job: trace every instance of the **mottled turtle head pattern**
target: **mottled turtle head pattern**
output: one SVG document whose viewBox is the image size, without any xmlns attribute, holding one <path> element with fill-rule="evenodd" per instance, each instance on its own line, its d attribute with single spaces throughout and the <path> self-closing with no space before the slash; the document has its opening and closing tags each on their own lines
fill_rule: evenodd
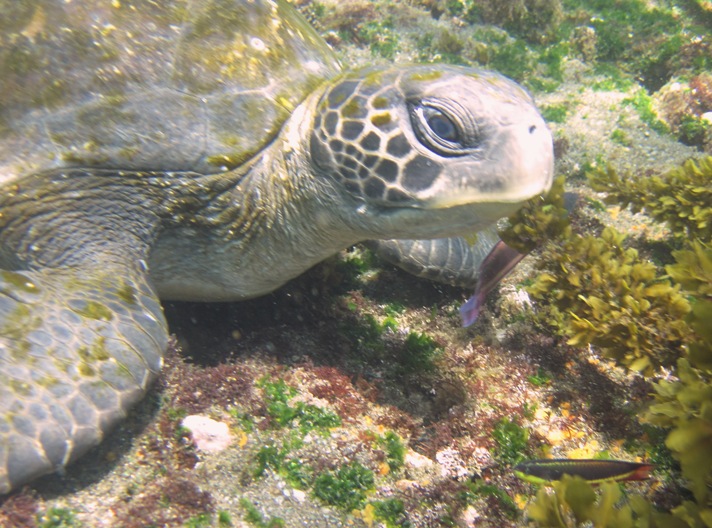
<svg viewBox="0 0 712 528">
<path fill-rule="evenodd" d="M 336 179 L 349 193 L 366 202 L 385 206 L 442 208 L 465 204 L 487 202 L 517 203 L 549 188 L 553 174 L 550 133 L 527 93 L 518 85 L 495 73 L 452 66 L 435 65 L 392 68 L 384 71 L 372 69 L 345 75 L 327 89 L 318 104 L 310 144 L 311 157 L 317 172 Z"/>
</svg>

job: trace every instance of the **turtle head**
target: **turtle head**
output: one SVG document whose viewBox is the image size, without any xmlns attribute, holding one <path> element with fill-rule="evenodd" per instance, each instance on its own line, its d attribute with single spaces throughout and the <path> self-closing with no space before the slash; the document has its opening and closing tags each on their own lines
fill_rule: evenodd
<svg viewBox="0 0 712 528">
<path fill-rule="evenodd" d="M 447 236 L 489 224 L 517 209 L 526 200 L 549 189 L 553 175 L 553 147 L 551 134 L 528 93 L 517 84 L 493 72 L 445 65 L 425 65 L 363 71 L 348 74 L 330 86 L 322 96 L 317 106 L 310 146 L 311 159 L 317 173 L 327 176 L 362 204 L 361 208 L 393 219 L 391 230 L 400 214 L 407 222 L 417 220 L 423 232 L 397 234 L 410 237 Z"/>
</svg>

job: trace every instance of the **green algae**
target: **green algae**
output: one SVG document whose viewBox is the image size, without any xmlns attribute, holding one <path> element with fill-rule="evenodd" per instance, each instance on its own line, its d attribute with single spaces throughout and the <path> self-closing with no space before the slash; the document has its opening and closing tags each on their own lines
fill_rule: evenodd
<svg viewBox="0 0 712 528">
<path fill-rule="evenodd" d="M 355 99 L 351 99 L 347 104 L 342 107 L 341 112 L 342 117 L 353 117 L 360 114 L 364 107 Z"/>
<path fill-rule="evenodd" d="M 362 81 L 364 87 L 368 87 L 379 86 L 383 84 L 383 72 L 379 70 L 374 70 L 372 71 L 366 71 Z"/>
<path fill-rule="evenodd" d="M 678 136 L 681 142 L 687 145 L 703 147 L 705 141 L 708 136 L 712 137 L 712 123 L 709 121 L 696 116 L 688 115 L 683 115 L 679 127 Z"/>
<path fill-rule="evenodd" d="M 246 511 L 245 519 L 249 524 L 257 528 L 285 528 L 285 523 L 280 517 L 272 517 L 266 520 L 254 504 L 246 498 L 242 498 L 240 501 L 240 506 Z"/>
<path fill-rule="evenodd" d="M 103 336 L 97 336 L 88 351 L 88 355 L 84 359 L 95 362 L 99 362 L 109 360 L 110 356 L 107 351 L 106 346 L 106 338 Z"/>
<path fill-rule="evenodd" d="M 261 385 L 265 392 L 267 409 L 269 415 L 279 427 L 296 425 L 303 435 L 314 430 L 327 434 L 329 428 L 341 426 L 341 420 L 338 415 L 310 404 L 298 402 L 294 405 L 290 405 L 290 401 L 296 394 L 296 389 L 287 385 L 284 380 L 280 379 L 275 382 L 265 381 Z"/>
<path fill-rule="evenodd" d="M 375 481 L 373 472 L 356 461 L 353 461 L 340 467 L 334 471 L 327 471 L 319 475 L 314 482 L 313 492 L 315 496 L 328 504 L 339 507 L 347 511 L 359 510 L 364 506 L 368 494 L 374 487 Z"/>
<path fill-rule="evenodd" d="M 403 501 L 399 499 L 392 498 L 388 499 L 368 502 L 373 508 L 375 519 L 383 521 L 387 528 L 391 528 L 402 527 L 407 528 L 411 526 L 409 522 L 404 520 L 406 516 L 406 510 Z"/>
<path fill-rule="evenodd" d="M 610 135 L 611 140 L 623 146 L 629 147 L 633 146 L 633 141 L 627 133 L 621 129 L 615 129 Z"/>
<path fill-rule="evenodd" d="M 74 306 L 71 308 L 74 312 L 83 317 L 95 320 L 111 321 L 114 317 L 112 310 L 105 305 L 97 301 L 92 300 L 88 300 L 83 302 L 81 306 Z"/>
<path fill-rule="evenodd" d="M 638 114 L 641 120 L 657 132 L 662 134 L 669 133 L 669 127 L 662 121 L 658 117 L 652 106 L 652 98 L 642 89 L 635 92 L 632 96 L 623 100 L 623 104 L 632 106 Z"/>
<path fill-rule="evenodd" d="M 0 278 L 9 285 L 25 293 L 37 294 L 41 292 L 37 285 L 32 282 L 26 275 L 17 272 L 2 270 L 0 273 Z M 0 289 L 2 289 L 1 285 Z"/>
<path fill-rule="evenodd" d="M 90 346 L 82 346 L 77 349 L 77 355 L 81 360 L 77 366 L 79 373 L 84 376 L 94 376 L 98 373 L 96 369 L 98 363 L 106 361 L 110 358 L 106 348 L 106 338 L 103 336 L 97 336 Z"/>
<path fill-rule="evenodd" d="M 492 432 L 492 436 L 495 441 L 496 445 L 494 452 L 495 459 L 507 465 L 512 466 L 522 460 L 526 449 L 529 437 L 528 430 L 507 418 L 503 418 L 497 422 Z"/>
<path fill-rule="evenodd" d="M 125 304 L 131 306 L 135 306 L 137 303 L 137 292 L 135 288 L 127 281 L 122 279 L 119 286 L 116 290 L 116 294 L 121 301 Z"/>
<path fill-rule="evenodd" d="M 569 105 L 562 103 L 561 104 L 541 106 L 540 111 L 542 116 L 546 121 L 558 123 L 564 123 L 569 113 Z"/>
<path fill-rule="evenodd" d="M 407 335 L 404 344 L 404 350 L 399 356 L 398 366 L 405 374 L 412 374 L 420 372 L 426 372 L 434 368 L 434 361 L 437 356 L 443 349 L 432 338 L 424 333 L 410 331 Z"/>
<path fill-rule="evenodd" d="M 233 153 L 224 153 L 207 156 L 207 162 L 212 165 L 219 167 L 226 167 L 229 171 L 242 165 L 254 155 L 254 152 L 235 152 Z"/>
<path fill-rule="evenodd" d="M 67 508 L 53 507 L 39 515 L 37 520 L 39 528 L 65 528 L 80 527 L 81 523 L 77 518 L 76 513 L 74 510 Z"/>
<path fill-rule="evenodd" d="M 33 386 L 26 382 L 11 378 L 7 382 L 7 387 L 16 394 L 22 397 L 27 397 L 31 395 L 33 391 Z"/>
<path fill-rule="evenodd" d="M 40 377 L 35 380 L 36 384 L 44 388 L 51 388 L 57 385 L 61 381 L 54 376 L 48 375 L 44 376 Z"/>
<path fill-rule="evenodd" d="M 478 499 L 483 498 L 489 501 L 495 500 L 507 518 L 514 519 L 520 516 L 520 512 L 519 508 L 515 502 L 505 490 L 482 479 L 477 479 L 466 483 L 466 490 L 461 493 L 462 499 L 469 504 L 476 504 Z"/>
<path fill-rule="evenodd" d="M 368 45 L 373 56 L 380 56 L 387 59 L 393 59 L 399 47 L 399 40 L 398 35 L 393 29 L 393 22 L 389 19 L 381 21 L 373 21 L 360 25 L 358 32 L 358 36 L 360 40 Z"/>
<path fill-rule="evenodd" d="M 26 304 L 19 304 L 5 319 L 0 329 L 0 334 L 11 340 L 11 344 L 9 350 L 12 357 L 23 362 L 29 362 L 30 358 L 29 353 L 32 347 L 29 337 L 32 331 L 40 327 L 42 323 L 42 319 Z"/>
<path fill-rule="evenodd" d="M 314 480 L 313 471 L 311 467 L 304 465 L 298 458 L 287 458 L 289 453 L 289 446 L 280 448 L 275 445 L 271 444 L 260 447 L 256 455 L 256 468 L 252 475 L 257 478 L 262 477 L 268 469 L 273 471 L 280 475 L 292 488 L 300 490 L 305 490 L 309 488 Z"/>
<path fill-rule="evenodd" d="M 423 72 L 419 72 L 413 73 L 409 75 L 408 79 L 412 81 L 423 82 L 427 82 L 439 79 L 443 76 L 443 72 L 437 69 L 433 69 L 428 71 Z"/>
<path fill-rule="evenodd" d="M 405 461 L 406 447 L 401 438 L 397 434 L 392 431 L 387 431 L 383 437 L 378 438 L 378 443 L 383 446 L 386 453 L 386 461 L 388 464 L 391 471 L 395 471 L 403 467 Z"/>
</svg>

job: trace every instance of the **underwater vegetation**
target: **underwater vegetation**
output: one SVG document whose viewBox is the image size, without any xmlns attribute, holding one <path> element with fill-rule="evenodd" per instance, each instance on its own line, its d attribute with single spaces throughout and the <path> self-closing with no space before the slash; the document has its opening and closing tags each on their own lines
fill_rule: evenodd
<svg viewBox="0 0 712 528">
<path fill-rule="evenodd" d="M 530 520 L 545 526 L 709 526 L 709 467 L 705 463 L 710 444 L 710 406 L 709 337 L 703 337 L 709 314 L 709 254 L 710 176 L 706 160 L 694 164 L 697 176 L 680 167 L 678 179 L 669 174 L 640 177 L 601 169 L 592 172 L 590 180 L 612 205 L 627 205 L 670 227 L 665 264 L 651 263 L 636 237 L 611 230 L 586 238 L 567 226 L 561 178 L 555 193 L 540 198 L 502 233 L 509 244 L 527 252 L 553 238 L 578 249 L 574 267 L 583 285 L 574 288 L 566 274 L 573 264 L 537 270 L 562 282 L 543 284 L 542 297 L 536 299 L 536 323 L 565 342 L 580 333 L 579 347 L 591 346 L 622 364 L 628 362 L 658 380 L 661 364 L 671 375 L 655 384 L 656 396 L 646 414 L 646 431 L 658 427 L 681 465 L 688 486 L 675 512 L 656 511 L 661 506 L 616 483 L 595 487 L 566 477 L 549 490 L 507 480 L 508 467 L 525 456 L 546 456 L 535 451 L 541 437 L 526 434 L 531 422 L 518 410 L 484 397 L 487 385 L 509 395 L 515 384 L 509 376 L 482 375 L 484 347 L 466 348 L 479 339 L 479 329 L 466 334 L 456 319 L 456 301 L 445 301 L 460 294 L 451 290 L 396 306 L 418 283 L 397 281 L 400 291 L 390 296 L 366 290 L 380 288 L 392 281 L 342 280 L 339 288 L 367 293 L 339 296 L 345 307 L 336 318 L 328 301 L 336 295 L 315 278 L 301 283 L 306 299 L 315 283 L 328 294 L 289 305 L 284 296 L 275 298 L 273 313 L 285 324 L 296 315 L 306 331 L 258 326 L 254 333 L 288 335 L 268 347 L 249 335 L 251 327 L 240 313 L 240 338 L 221 345 L 224 352 L 241 346 L 236 368 L 222 365 L 201 375 L 214 377 L 198 385 L 196 372 L 185 378 L 178 407 L 215 403 L 224 408 L 239 402 L 229 423 L 249 441 L 241 454 L 246 467 L 230 475 L 247 489 L 268 489 L 275 483 L 306 492 L 306 503 L 354 517 L 340 498 L 363 495 L 355 525 L 384 526 L 463 526 L 463 511 L 470 507 L 480 513 L 475 526 L 523 526 L 521 495 L 536 496 L 527 513 Z M 694 86 L 698 95 L 712 63 L 712 42 L 689 24 L 689 11 L 711 5 L 708 0 L 682 2 L 599 0 L 491 0 L 335 1 L 296 2 L 313 11 L 331 43 L 338 39 L 362 48 L 366 61 L 416 60 L 483 65 L 523 81 L 536 92 L 567 89 L 573 58 L 581 61 L 596 74 L 581 81 L 595 90 L 626 91 L 627 103 L 646 124 L 671 129 L 666 135 L 696 146 L 711 134 L 699 114 L 706 107 L 688 99 Z M 367 416 L 391 420 L 366 439 L 343 435 L 350 445 L 363 450 L 355 456 L 365 471 L 354 470 L 351 451 L 336 449 L 320 456 L 299 446 L 306 434 L 320 444 L 332 434 L 334 444 L 373 401 L 395 402 L 388 389 L 429 396 L 432 387 L 453 400 L 428 412 L 404 406 L 410 416 L 389 408 Z M 412 477 L 422 487 L 394 492 L 394 483 L 411 478 L 414 468 L 402 460 L 406 445 L 431 459 L 445 446 L 462 455 L 469 474 L 464 482 Z M 266 508 L 259 495 L 247 495 L 231 513 L 234 525 L 290 527 L 288 512 Z M 136 490 L 117 499 L 127 513 L 119 518 L 146 524 L 181 505 L 165 506 L 160 495 L 145 499 Z M 583 103 L 575 92 L 564 100 L 541 108 L 548 121 L 565 125 Z M 214 508 L 230 504 L 213 491 L 213 506 L 186 506 L 175 526 L 200 525 L 206 510 L 216 525 Z M 551 395 L 561 380 L 555 369 L 534 365 L 528 383 Z M 314 361 L 309 374 L 333 383 L 303 388 L 303 378 L 286 376 L 299 361 Z M 484 446 L 500 467 L 481 472 L 466 447 Z M 50 511 L 43 516 L 55 526 L 73 526 L 82 509 Z M 656 98 L 655 88 L 679 79 L 683 101 Z M 186 450 L 186 438 L 169 430 L 155 441 L 164 453 L 169 442 Z M 626 145 L 640 140 L 623 126 L 608 130 L 618 144 Z M 360 272 L 373 274 L 376 265 L 363 256 L 345 261 Z M 417 26 L 412 10 L 431 9 L 437 24 Z M 255 353 L 278 357 L 279 370 L 268 360 L 258 368 L 244 365 Z M 401 29 L 404 20 L 416 28 L 416 46 Z M 196 481 L 194 494 L 209 486 L 187 471 L 178 475 Z M 310 391 L 330 402 L 326 407 L 311 405 Z M 424 415 L 433 423 L 426 428 L 406 422 Z M 568 257 L 552 247 L 539 259 Z M 669 308 L 674 296 L 685 309 L 674 315 Z M 600 289 L 590 288 L 592 276 L 602 276 Z M 320 327 L 325 344 L 309 337 Z M 334 358 L 322 349 L 303 353 L 302 348 L 334 349 Z M 155 462 L 158 447 L 143 458 Z M 211 475 L 218 488 L 228 486 Z M 615 309 L 627 324 L 616 322 Z M 174 490 L 162 479 L 163 490 Z M 633 89 L 641 81 L 647 90 Z M 597 310 L 576 296 L 583 295 Z M 487 414 L 486 422 L 473 413 Z"/>
<path fill-rule="evenodd" d="M 252 526 L 259 528 L 282 528 L 285 526 L 283 520 L 277 517 L 273 517 L 266 520 L 255 506 L 247 498 L 241 498 L 240 504 L 246 512 L 245 520 Z"/>
<path fill-rule="evenodd" d="M 564 201 L 564 187 L 565 179 L 562 175 L 554 179 L 552 187 L 548 193 L 529 200 L 523 207 L 508 218 L 507 224 L 498 234 L 507 245 L 525 254 L 531 252 L 534 248 L 541 247 L 549 240 L 557 240 L 569 227 L 568 213 Z"/>
<path fill-rule="evenodd" d="M 528 516 L 540 526 L 563 528 L 573 526 L 592 525 L 597 528 L 628 528 L 657 525 L 651 524 L 651 506 L 641 496 L 631 495 L 622 506 L 617 507 L 625 495 L 620 486 L 614 482 L 606 482 L 600 485 L 600 494 L 596 493 L 591 485 L 580 477 L 565 475 L 562 479 L 553 483 L 553 493 L 542 487 L 537 493 L 536 499 L 527 510 Z M 671 526 L 688 526 L 684 524 Z"/>
<path fill-rule="evenodd" d="M 541 272 L 527 291 L 542 307 L 540 314 L 556 332 L 567 336 L 569 345 L 596 345 L 604 355 L 631 369 L 651 374 L 660 366 L 671 367 L 680 353 L 688 328 L 683 318 L 689 311 L 689 305 L 679 288 L 658 275 L 657 267 L 640 257 L 637 250 L 625 247 L 626 236 L 607 226 L 600 236 L 567 236 L 558 244 L 548 246 L 538 264 Z"/>
<path fill-rule="evenodd" d="M 470 16 L 476 13 L 479 19 L 484 22 L 502 27 L 513 33 L 521 36 L 529 42 L 536 43 L 550 42 L 557 37 L 557 29 L 564 17 L 562 2 L 558 0 L 517 0 L 505 2 L 497 1 L 474 2 L 465 0 L 462 4 Z M 459 2 L 451 0 L 448 5 L 457 6 Z"/>
<path fill-rule="evenodd" d="M 529 435 L 528 430 L 524 428 L 507 418 L 502 418 L 495 426 L 492 432 L 496 445 L 494 452 L 495 459 L 512 467 L 523 458 L 523 453 L 527 446 Z"/>
<path fill-rule="evenodd" d="M 362 508 L 366 504 L 367 492 L 373 489 L 375 484 L 373 472 L 354 460 L 335 471 L 329 471 L 321 474 L 314 483 L 314 494 L 326 503 L 344 508 L 348 511 Z"/>
<path fill-rule="evenodd" d="M 712 157 L 689 163 L 665 174 L 630 174 L 589 166 L 589 186 L 604 195 L 603 202 L 643 213 L 668 230 L 668 238 L 654 243 L 666 254 L 661 262 L 650 260 L 646 242 L 609 227 L 591 234 L 589 229 L 569 225 L 562 177 L 548 196 L 537 198 L 513 217 L 499 235 L 510 246 L 525 254 L 542 247 L 536 262 L 537 277 L 525 286 L 535 305 L 533 325 L 572 347 L 589 348 L 627 369 L 639 372 L 653 392 L 654 399 L 639 416 L 648 431 L 656 427 L 678 464 L 687 489 L 671 512 L 660 511 L 644 497 L 622 492 L 618 484 L 604 484 L 595 491 L 589 483 L 567 478 L 556 484 L 553 491 L 540 490 L 528 512 L 529 518 L 543 526 L 712 526 L 711 474 L 712 459 L 711 308 L 712 254 Z M 712 109 L 712 41 L 708 38 L 712 12 L 709 1 L 678 2 L 633 0 L 555 0 L 417 0 L 405 6 L 386 3 L 377 11 L 370 2 L 355 0 L 334 8 L 328 3 L 321 29 L 335 29 L 342 41 L 367 49 L 374 58 L 407 57 L 412 60 L 478 65 L 494 69 L 527 85 L 536 95 L 566 87 L 572 76 L 584 75 L 586 87 L 596 91 L 626 92 L 610 111 L 634 114 L 650 132 L 711 153 L 712 124 L 701 116 Z M 514 463 L 538 440 L 516 437 L 517 418 L 510 428 L 496 420 L 492 452 L 503 465 Z M 575 94 L 542 107 L 546 120 L 565 126 L 581 103 Z M 611 142 L 634 150 L 640 140 L 624 122 L 608 132 Z M 413 36 L 401 28 L 413 27 L 413 10 L 424 6 L 438 22 L 453 20 L 455 24 L 422 25 Z M 362 331 L 363 336 L 377 336 L 381 319 L 374 319 L 372 332 Z"/>
<path fill-rule="evenodd" d="M 374 471 L 355 460 L 337 466 L 332 469 L 317 470 L 292 454 L 304 444 L 305 436 L 312 433 L 328 436 L 330 429 L 339 427 L 343 423 L 337 414 L 294 399 L 298 392 L 282 379 L 273 380 L 266 378 L 257 382 L 265 394 L 266 410 L 274 428 L 284 430 L 288 433 L 283 441 L 261 446 L 256 454 L 253 478 L 264 478 L 268 471 L 273 471 L 294 489 L 308 491 L 316 498 L 326 504 L 348 512 L 363 511 L 362 515 L 385 522 L 387 526 L 404 526 L 398 520 L 404 515 L 403 503 L 397 499 L 369 500 L 375 490 L 376 478 Z M 406 446 L 400 436 L 392 431 L 386 430 L 383 435 L 371 434 L 369 438 L 374 446 L 382 450 L 385 465 L 379 468 L 379 474 L 383 475 L 400 470 L 404 464 Z M 244 498 L 241 504 L 246 512 L 246 518 L 253 526 L 268 528 L 283 526 L 279 517 L 265 520 L 254 505 Z"/>
<path fill-rule="evenodd" d="M 644 373 L 653 384 L 654 400 L 641 416 L 641 420 L 667 430 L 665 444 L 680 465 L 681 474 L 690 492 L 690 498 L 668 512 L 659 512 L 643 497 L 631 495 L 625 499 L 617 484 L 604 484 L 598 497 L 589 484 L 581 479 L 566 477 L 553 485 L 553 493 L 541 489 L 527 512 L 540 526 L 577 526 L 590 521 L 595 526 L 712 527 L 712 326 L 712 227 L 712 157 L 697 162 L 691 161 L 662 175 L 643 177 L 621 176 L 612 169 L 594 171 L 588 175 L 592 188 L 607 193 L 605 201 L 642 212 L 670 228 L 671 255 L 675 262 L 661 269 L 645 259 L 634 248 L 626 248 L 626 237 L 608 226 L 597 236 L 582 236 L 567 227 L 556 242 L 548 242 L 537 263 L 540 273 L 527 290 L 539 306 L 538 321 L 568 339 L 568 344 L 576 346 L 592 345 L 620 365 Z M 659 377 L 660 367 L 666 368 L 671 375 Z"/>
<path fill-rule="evenodd" d="M 537 90 L 552 91 L 563 81 L 563 71 L 568 60 L 578 59 L 590 66 L 604 79 L 600 84 L 608 89 L 631 85 L 634 79 L 641 81 L 646 90 L 654 92 L 673 79 L 689 78 L 712 67 L 712 43 L 697 36 L 704 32 L 692 20 L 700 17 L 697 9 L 689 3 L 599 0 L 595 1 L 569 0 L 417 0 L 405 6 L 394 2 L 375 3 L 364 0 L 333 2 L 308 1 L 303 9 L 322 31 L 332 45 L 352 44 L 369 50 L 373 58 L 391 60 L 404 53 L 412 53 L 410 60 L 476 65 L 494 69 Z M 452 27 L 414 26 L 414 9 L 428 9 L 434 20 L 453 20 Z"/>
<path fill-rule="evenodd" d="M 690 160 L 681 167 L 662 175 L 657 175 L 641 178 L 618 174 L 612 169 L 599 169 L 589 174 L 589 183 L 594 190 L 607 193 L 604 201 L 608 204 L 618 204 L 624 207 L 630 207 L 632 212 L 642 212 L 659 222 L 667 224 L 673 236 L 704 241 L 712 240 L 712 188 L 710 181 L 712 170 L 712 157 L 706 157 L 697 162 Z"/>
</svg>

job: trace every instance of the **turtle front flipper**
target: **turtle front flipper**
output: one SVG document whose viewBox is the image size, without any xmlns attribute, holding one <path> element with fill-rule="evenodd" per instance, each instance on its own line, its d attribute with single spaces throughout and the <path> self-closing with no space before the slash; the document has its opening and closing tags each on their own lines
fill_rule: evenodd
<svg viewBox="0 0 712 528">
<path fill-rule="evenodd" d="M 166 325 L 157 298 L 140 274 L 96 269 L 46 269 L 38 271 L 0 271 L 0 494 L 5 493 L 30 480 L 63 467 L 100 442 L 105 434 L 144 394 L 150 382 L 160 368 L 168 337 Z"/>
<path fill-rule="evenodd" d="M 167 326 L 157 297 L 149 283 L 144 264 L 154 221 L 138 191 L 128 201 L 122 193 L 113 194 L 97 179 L 74 177 L 70 188 L 57 185 L 52 196 L 39 196 L 30 179 L 17 194 L 0 197 L 0 252 L 5 269 L 0 269 L 0 494 L 6 493 L 37 477 L 66 466 L 102 440 L 106 434 L 144 394 L 160 368 L 168 339 Z"/>
<path fill-rule="evenodd" d="M 489 228 L 477 233 L 477 240 L 472 244 L 462 237 L 443 238 L 428 240 L 386 240 L 370 241 L 366 244 L 376 252 L 378 256 L 416 276 L 441 283 L 470 288 L 477 284 L 481 264 L 500 239 L 495 228 Z"/>
</svg>

